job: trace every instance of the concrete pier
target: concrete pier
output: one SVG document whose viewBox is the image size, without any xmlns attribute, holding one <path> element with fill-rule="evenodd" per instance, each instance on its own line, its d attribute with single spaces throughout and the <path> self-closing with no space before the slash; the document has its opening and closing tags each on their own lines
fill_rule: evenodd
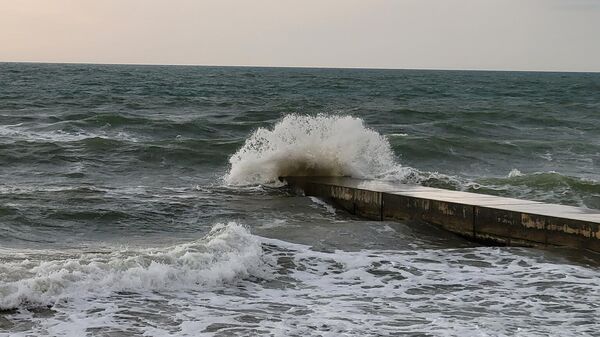
<svg viewBox="0 0 600 337">
<path fill-rule="evenodd" d="M 440 226 L 447 230 L 472 239 L 509 245 L 530 246 L 566 246 L 600 252 L 600 211 L 583 208 L 456 191 L 446 190 L 415 185 L 407 185 L 371 180 L 365 180 L 342 177 L 284 177 L 290 186 L 303 191 L 308 196 L 315 196 L 328 199 L 352 213 L 364 217 L 377 220 L 412 220 L 423 221 Z"/>
</svg>

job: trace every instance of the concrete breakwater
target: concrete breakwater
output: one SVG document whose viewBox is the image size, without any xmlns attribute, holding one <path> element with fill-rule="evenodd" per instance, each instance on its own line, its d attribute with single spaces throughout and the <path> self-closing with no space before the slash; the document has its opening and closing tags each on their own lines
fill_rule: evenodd
<svg viewBox="0 0 600 337">
<path fill-rule="evenodd" d="M 373 180 L 365 180 L 342 177 L 284 177 L 290 186 L 303 191 L 305 195 L 329 199 L 339 206 L 356 215 L 377 220 L 423 221 L 437 225 L 447 230 L 472 239 L 509 245 L 530 246 L 565 246 L 600 252 L 600 210 L 596 210 L 479 194 Z"/>
</svg>

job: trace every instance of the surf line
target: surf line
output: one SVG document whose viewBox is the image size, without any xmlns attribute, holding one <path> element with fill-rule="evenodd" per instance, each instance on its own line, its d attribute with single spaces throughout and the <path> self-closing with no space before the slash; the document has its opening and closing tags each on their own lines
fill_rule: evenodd
<svg viewBox="0 0 600 337">
<path fill-rule="evenodd" d="M 589 250 L 600 254 L 600 210 L 598 210 L 480 194 L 374 180 L 357 179 L 346 177 L 281 177 L 280 179 L 300 193 L 330 200 L 337 206 L 359 216 L 375 220 L 422 221 L 439 226 L 451 232 L 476 241 L 504 245 L 534 247 L 568 247 Z"/>
</svg>

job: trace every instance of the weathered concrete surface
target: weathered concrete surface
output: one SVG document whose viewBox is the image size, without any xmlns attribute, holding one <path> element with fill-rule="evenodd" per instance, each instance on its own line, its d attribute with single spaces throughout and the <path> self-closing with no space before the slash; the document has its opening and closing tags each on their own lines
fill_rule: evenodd
<svg viewBox="0 0 600 337">
<path fill-rule="evenodd" d="M 292 186 L 303 191 L 307 195 L 327 198 L 354 214 L 376 220 L 420 220 L 438 225 L 452 232 L 475 239 L 491 241 L 509 245 L 542 246 L 564 246 L 587 249 L 600 253 L 600 210 L 597 210 L 486 195 L 411 185 L 397 184 L 372 180 L 364 180 L 341 177 L 286 177 L 285 180 Z"/>
</svg>

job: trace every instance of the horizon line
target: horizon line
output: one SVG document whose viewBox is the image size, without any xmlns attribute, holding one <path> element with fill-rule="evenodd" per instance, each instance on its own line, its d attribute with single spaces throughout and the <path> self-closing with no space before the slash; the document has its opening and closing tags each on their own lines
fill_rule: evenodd
<svg viewBox="0 0 600 337">
<path fill-rule="evenodd" d="M 195 67 L 250 68 L 270 68 L 293 69 L 312 69 L 367 70 L 406 70 L 429 71 L 453 71 L 484 72 L 526 72 L 549 73 L 600 73 L 600 70 L 581 71 L 577 70 L 517 70 L 504 69 L 468 68 L 404 68 L 378 67 L 346 66 L 337 67 L 335 66 L 287 66 L 275 65 L 271 66 L 263 65 L 226 65 L 204 64 L 182 63 L 137 63 L 117 62 L 113 63 L 77 62 L 68 61 L 62 62 L 36 61 L 0 61 L 0 63 L 33 64 L 79 65 L 103 65 L 126 66 L 168 66 Z"/>
</svg>

